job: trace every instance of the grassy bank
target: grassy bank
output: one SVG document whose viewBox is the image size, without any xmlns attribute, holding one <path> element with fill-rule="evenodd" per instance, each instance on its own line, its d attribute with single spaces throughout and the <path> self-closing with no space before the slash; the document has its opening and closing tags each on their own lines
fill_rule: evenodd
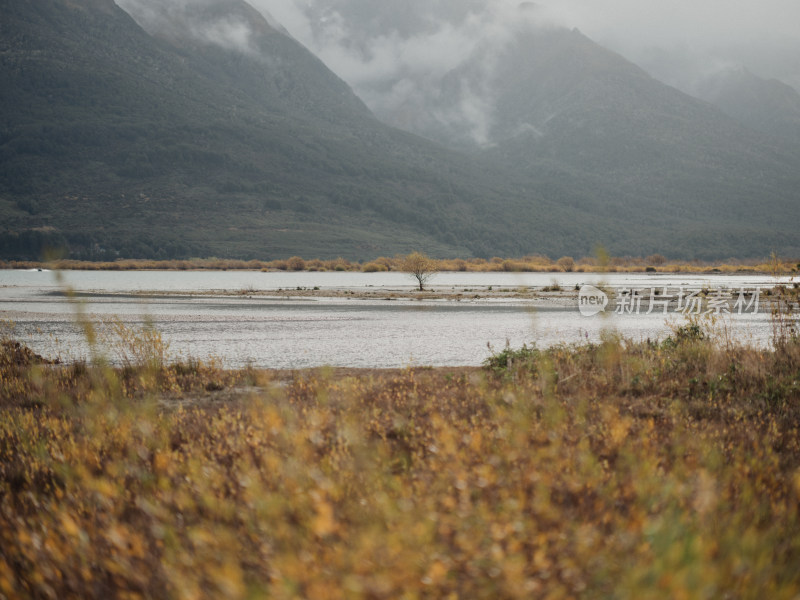
<svg viewBox="0 0 800 600">
<path fill-rule="evenodd" d="M 334 598 L 797 598 L 800 586 L 800 344 L 786 337 L 772 351 L 743 348 L 711 339 L 699 328 L 687 326 L 662 343 L 635 344 L 610 336 L 597 346 L 503 350 L 483 368 L 380 371 L 318 370 L 297 372 L 229 371 L 198 363 L 166 364 L 154 338 L 122 368 L 48 364 L 23 347 L 6 340 L 0 358 L 0 594 L 7 597 Z"/>
<path fill-rule="evenodd" d="M 688 261 L 673 261 L 659 255 L 644 257 L 585 257 L 578 259 L 567 257 L 555 259 L 540 255 L 514 258 L 437 259 L 433 261 L 437 271 L 474 272 L 625 272 L 758 274 L 763 273 L 786 275 L 794 273 L 800 268 L 800 260 L 771 258 L 762 260 Z M 111 262 L 99 262 L 68 260 L 44 262 L 18 261 L 0 261 L 0 269 L 113 270 L 117 271 L 138 270 L 231 270 L 324 272 L 329 271 L 371 272 L 402 271 L 403 256 L 391 257 L 380 257 L 370 261 L 358 262 L 341 258 L 333 260 L 307 259 L 299 257 L 266 261 L 254 260 L 247 261 L 215 258 L 183 260 L 119 260 Z"/>
</svg>

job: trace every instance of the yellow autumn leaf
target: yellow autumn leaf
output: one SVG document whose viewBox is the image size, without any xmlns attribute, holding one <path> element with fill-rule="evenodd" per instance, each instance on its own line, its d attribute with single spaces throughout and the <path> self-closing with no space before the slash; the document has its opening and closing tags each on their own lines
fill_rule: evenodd
<svg viewBox="0 0 800 600">
<path fill-rule="evenodd" d="M 316 514 L 312 521 L 312 530 L 317 536 L 324 537 L 333 533 L 336 529 L 336 523 L 334 519 L 334 515 L 333 506 L 328 502 L 324 500 L 320 500 L 315 506 Z"/>
</svg>

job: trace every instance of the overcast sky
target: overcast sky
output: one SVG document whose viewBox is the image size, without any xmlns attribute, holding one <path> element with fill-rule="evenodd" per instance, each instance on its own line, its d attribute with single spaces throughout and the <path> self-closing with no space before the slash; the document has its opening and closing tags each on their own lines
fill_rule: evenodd
<svg viewBox="0 0 800 600">
<path fill-rule="evenodd" d="M 668 83 L 688 88 L 694 79 L 723 67 L 743 65 L 762 77 L 776 77 L 800 89 L 800 2 L 796 0 L 609 0 L 558 0 L 558 2 L 536 2 L 537 19 L 577 28 L 596 41 L 614 49 Z M 445 69 L 482 40 L 503 35 L 504 30 L 517 24 L 519 0 L 250 0 L 255 7 L 269 11 L 290 33 L 322 58 L 336 72 L 358 90 L 365 82 L 425 65 L 435 71 Z"/>
<path fill-rule="evenodd" d="M 596 41 L 609 46 L 648 69 L 666 71 L 656 74 L 665 77 L 671 61 L 675 61 L 674 67 L 700 71 L 713 69 L 719 66 L 744 66 L 762 76 L 782 78 L 792 85 L 800 85 L 800 3 L 796 0 L 762 0 L 758 2 L 738 0 L 676 0 L 657 2 L 650 0 L 559 0 L 557 9 L 553 9 L 565 23 L 573 23 Z"/>
</svg>

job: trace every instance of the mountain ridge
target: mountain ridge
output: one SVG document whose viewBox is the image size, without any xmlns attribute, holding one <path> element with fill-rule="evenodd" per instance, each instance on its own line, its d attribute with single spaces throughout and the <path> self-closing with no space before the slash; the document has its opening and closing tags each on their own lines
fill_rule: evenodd
<svg viewBox="0 0 800 600">
<path fill-rule="evenodd" d="M 490 69 L 485 67 L 483 53 L 445 75 L 437 92 L 415 108 L 421 120 L 404 127 L 454 148 L 467 149 L 521 169 L 542 170 L 557 179 L 584 181 L 584 186 L 598 191 L 595 198 L 577 206 L 591 212 L 610 211 L 618 219 L 635 210 L 656 220 L 661 210 L 665 227 L 671 223 L 676 234 L 684 236 L 694 221 L 706 222 L 708 230 L 745 223 L 774 230 L 777 244 L 779 238 L 797 248 L 785 221 L 800 216 L 800 154 L 743 125 L 711 105 L 660 82 L 619 55 L 596 44 L 578 31 L 549 26 L 520 31 L 497 52 Z M 485 107 L 483 139 L 475 139 L 465 122 L 439 117 L 452 107 L 462 105 L 485 89 L 487 97 L 471 102 Z"/>
<path fill-rule="evenodd" d="M 796 148 L 800 146 L 800 93 L 789 85 L 776 79 L 765 79 L 757 76 L 744 67 L 721 70 L 698 85 L 697 96 L 710 103 L 741 123 L 755 130 L 781 140 Z"/>
<path fill-rule="evenodd" d="M 609 177 L 593 176 L 546 161 L 516 164 L 496 152 L 463 154 L 381 124 L 347 86 L 307 50 L 267 22 L 258 21 L 259 35 L 223 39 L 244 41 L 263 56 L 209 40 L 207 33 L 225 9 L 245 3 L 216 1 L 198 20 L 202 35 L 147 32 L 129 14 L 103 0 L 0 0 L 4 18 L 0 25 L 0 255 L 32 257 L 48 245 L 67 247 L 73 256 L 87 258 L 209 256 L 271 258 L 292 255 L 362 258 L 420 249 L 436 255 L 589 254 L 599 242 L 616 254 L 665 254 L 698 258 L 742 255 L 797 248 L 796 236 L 786 224 L 795 207 L 780 211 L 776 230 L 761 217 L 750 221 L 737 217 L 693 226 L 691 214 L 662 214 L 658 205 L 638 207 L 632 194 L 621 195 Z M 746 235 L 753 241 L 745 253 L 737 252 L 737 243 Z M 685 247 L 675 247 L 675 239 L 685 239 Z M 777 193 L 776 206 L 786 199 Z"/>
<path fill-rule="evenodd" d="M 91 6 L 38 0 L 24 5 L 8 2 L 2 37 L 5 42 L 3 78 L 4 133 L 0 150 L 5 196 L 17 197 L 24 210 L 6 198 L 3 225 L 10 231 L 88 230 L 89 241 L 67 240 L 71 246 L 109 246 L 130 230 L 130 242 L 121 248 L 123 254 L 152 252 L 142 227 L 130 227 L 138 218 L 135 212 L 160 204 L 153 226 L 159 226 L 168 211 L 171 229 L 158 235 L 163 241 L 170 233 L 181 234 L 181 220 L 195 218 L 197 211 L 210 211 L 228 220 L 233 232 L 257 218 L 273 233 L 275 244 L 244 243 L 232 234 L 207 233 L 185 236 L 185 253 L 224 254 L 228 246 L 251 248 L 245 252 L 298 252 L 304 248 L 324 254 L 356 254 L 363 245 L 376 250 L 428 246 L 441 252 L 448 247 L 469 253 L 461 244 L 438 241 L 415 222 L 401 222 L 407 216 L 397 202 L 400 187 L 389 178 L 375 184 L 358 182 L 359 172 L 382 171 L 391 158 L 377 147 L 397 146 L 398 162 L 387 165 L 404 181 L 413 182 L 429 196 L 444 197 L 449 182 L 430 173 L 421 178 L 413 174 L 424 167 L 425 155 L 439 152 L 403 133 L 390 131 L 378 123 L 356 98 L 342 111 L 335 101 L 329 107 L 336 117 L 352 120 L 352 114 L 361 112 L 362 132 L 352 132 L 346 125 L 320 129 L 321 115 L 310 122 L 307 114 L 293 110 L 295 86 L 288 89 L 289 101 L 282 101 L 277 88 L 267 107 L 237 86 L 228 95 L 214 79 L 221 71 L 219 60 L 247 63 L 246 57 L 209 50 L 211 57 L 197 59 L 208 67 L 186 66 L 187 59 L 141 31 L 124 11 L 93 11 Z M 357 224 L 360 208 L 347 205 L 363 203 L 372 195 L 392 198 L 402 220 L 399 224 L 374 215 Z M 305 50 L 296 49 L 308 68 L 328 82 L 337 81 Z M 308 220 L 319 211 L 340 230 L 329 234 Z M 318 229 L 317 236 L 334 240 L 320 244 L 286 232 Z M 375 219 L 390 243 L 382 244 L 370 227 Z M 22 36 L 6 30 L 17 12 Z M 214 209 L 219 202 L 231 203 L 231 216 Z M 13 40 L 28 40 L 28 46 L 13 50 Z M 97 213 L 90 228 L 79 219 Z M 355 133 L 368 138 L 364 144 L 350 141 Z M 204 236 L 212 237 L 213 245 L 200 243 Z M 97 47 L 86 45 L 87 36 Z"/>
</svg>

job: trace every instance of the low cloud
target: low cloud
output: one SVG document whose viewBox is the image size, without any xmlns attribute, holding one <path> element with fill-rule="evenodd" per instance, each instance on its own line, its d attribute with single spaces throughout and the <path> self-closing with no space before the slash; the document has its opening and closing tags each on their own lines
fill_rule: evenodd
<svg viewBox="0 0 800 600">
<path fill-rule="evenodd" d="M 252 0 L 255 7 L 268 10 L 292 35 L 316 54 L 337 74 L 344 79 L 379 117 L 401 127 L 408 127 L 408 121 L 418 119 L 417 128 L 433 127 L 456 128 L 470 132 L 474 142 L 483 145 L 489 144 L 493 107 L 493 97 L 489 77 L 502 50 L 518 29 L 534 23 L 549 22 L 549 18 L 532 3 L 520 4 L 518 0 L 413 0 L 402 3 L 370 0 Z M 483 73 L 484 77 L 474 77 L 469 85 L 463 84 L 447 110 L 439 108 L 432 114 L 420 116 L 425 107 L 438 104 L 430 99 L 437 94 L 442 78 L 467 64 Z"/>
<path fill-rule="evenodd" d="M 558 0 L 547 5 L 546 9 L 553 19 L 570 27 L 577 27 L 594 40 L 615 50 L 660 78 L 674 85 L 690 88 L 693 82 L 721 68 L 743 66 L 763 77 L 780 79 L 800 88 L 800 38 L 798 24 L 800 20 L 800 4 L 794 0 L 763 0 L 757 3 L 740 0 L 719 0 L 656 2 L 649 0 Z"/>
<path fill-rule="evenodd" d="M 401 3 L 391 0 L 252 0 L 256 8 L 269 10 L 298 40 L 320 56 L 330 68 L 357 89 L 371 86 L 375 82 L 422 72 L 432 75 L 457 67 L 479 44 L 501 44 L 503 36 L 528 18 L 578 29 L 670 83 L 685 86 L 717 66 L 744 66 L 764 77 L 776 77 L 800 88 L 800 38 L 797 25 L 800 21 L 800 4 L 793 0 L 762 0 L 759 4 L 742 0 L 676 0 L 667 3 L 650 0 L 556 0 L 521 3 L 527 7 L 527 18 L 520 18 L 519 0 L 411 0 Z"/>
<path fill-rule="evenodd" d="M 135 19 L 139 25 L 152 34 L 192 39 L 204 43 L 216 45 L 231 50 L 254 55 L 258 52 L 253 42 L 253 30 L 252 25 L 245 16 L 234 13 L 220 12 L 217 8 L 219 4 L 218 0 L 115 0 L 118 5 Z"/>
<path fill-rule="evenodd" d="M 378 116 L 398 126 L 413 129 L 439 128 L 471 132 L 472 140 L 480 145 L 490 144 L 494 109 L 492 75 L 505 47 L 522 28 L 559 26 L 579 29 L 587 36 L 632 60 L 663 81 L 692 94 L 708 77 L 723 69 L 744 66 L 760 77 L 778 78 L 800 89 L 800 41 L 796 23 L 800 22 L 800 4 L 793 0 L 764 0 L 757 4 L 740 0 L 677 0 L 667 3 L 650 0 L 555 0 L 528 2 L 513 0 L 324 0 L 248 0 L 274 26 L 284 28 L 345 80 Z M 118 4 L 151 32 L 181 31 L 197 40 L 248 53 L 256 52 L 245 5 L 232 0 L 117 0 Z M 470 76 L 451 86 L 448 97 L 439 103 L 443 79 L 468 67 Z"/>
</svg>

